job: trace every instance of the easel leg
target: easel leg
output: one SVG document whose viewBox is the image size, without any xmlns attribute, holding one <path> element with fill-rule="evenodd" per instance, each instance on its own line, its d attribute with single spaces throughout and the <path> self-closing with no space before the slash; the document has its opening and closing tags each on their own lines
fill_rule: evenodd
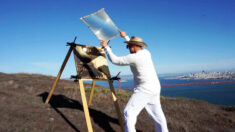
<svg viewBox="0 0 235 132">
<path fill-rule="evenodd" d="M 91 106 L 92 102 L 93 95 L 95 87 L 96 81 L 94 80 L 93 79 L 91 91 L 90 93 L 88 106 Z"/>
<path fill-rule="evenodd" d="M 89 112 L 87 104 L 86 96 L 84 88 L 83 81 L 81 80 L 79 80 L 79 83 L 81 95 L 83 106 L 84 111 L 87 125 L 88 131 L 89 132 L 93 132 L 93 131 L 90 118 Z"/>
<path fill-rule="evenodd" d="M 66 64 L 68 60 L 73 49 L 72 45 L 71 47 L 70 45 L 70 49 L 69 49 L 64 61 L 61 67 L 56 79 L 53 84 L 49 94 L 46 100 L 45 104 L 49 104 L 47 103 L 49 102 L 52 95 L 59 80 L 63 71 Z"/>
<path fill-rule="evenodd" d="M 108 83 L 109 81 L 110 90 L 111 90 L 114 103 L 117 114 L 119 121 L 121 129 L 122 132 L 124 132 L 125 131 L 124 126 L 124 122 L 122 113 L 121 113 L 119 105 L 117 99 L 115 91 L 113 85 L 112 81 L 109 80 Z"/>
</svg>

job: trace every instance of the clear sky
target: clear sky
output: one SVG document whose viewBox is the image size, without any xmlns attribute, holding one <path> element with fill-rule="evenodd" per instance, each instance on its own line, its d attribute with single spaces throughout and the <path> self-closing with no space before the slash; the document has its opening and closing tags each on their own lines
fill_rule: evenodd
<svg viewBox="0 0 235 132">
<path fill-rule="evenodd" d="M 25 72 L 28 73 L 38 73 L 56 76 L 64 59 L 69 47 L 66 46 L 66 42 L 71 42 L 77 36 L 77 43 L 99 46 L 99 41 L 96 37 L 80 19 L 80 17 L 85 16 L 104 8 L 108 15 L 109 15 L 120 30 L 126 31 L 129 36 L 140 36 L 148 45 L 148 49 L 152 53 L 152 57 L 157 73 L 177 73 L 199 71 L 203 70 L 210 71 L 225 70 L 235 70 L 235 0 L 114 0 L 34 0 L 0 0 L 0 72 L 11 73 Z M 115 37 L 110 43 L 114 53 L 120 56 L 128 55 L 128 51 L 125 47 L 124 40 L 120 37 Z M 71 56 L 62 76 L 67 78 L 71 75 L 76 74 L 74 60 L 73 56 Z M 120 70 L 122 75 L 127 74 L 132 74 L 128 66 L 122 67 L 109 64 L 112 75 L 117 74 Z"/>
</svg>

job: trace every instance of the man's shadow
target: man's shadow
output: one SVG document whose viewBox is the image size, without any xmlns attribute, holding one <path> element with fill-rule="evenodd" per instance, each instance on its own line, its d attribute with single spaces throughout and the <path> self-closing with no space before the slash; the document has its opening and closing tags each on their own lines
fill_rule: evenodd
<svg viewBox="0 0 235 132">
<path fill-rule="evenodd" d="M 51 99 L 50 99 L 49 103 L 54 110 L 72 127 L 76 132 L 80 132 L 73 123 L 68 120 L 67 117 L 57 108 L 64 108 L 77 109 L 83 111 L 83 106 L 77 101 L 69 98 L 63 95 L 52 95 Z M 109 123 L 111 122 L 117 124 L 119 124 L 118 120 L 115 118 L 111 117 L 104 113 L 91 108 L 89 108 L 90 116 L 91 117 L 92 117 L 94 122 L 100 126 L 104 131 L 109 132 L 115 132 L 112 127 L 111 127 Z M 39 96 L 41 97 L 43 102 L 45 102 L 48 95 L 48 92 L 45 92 L 38 95 Z"/>
</svg>

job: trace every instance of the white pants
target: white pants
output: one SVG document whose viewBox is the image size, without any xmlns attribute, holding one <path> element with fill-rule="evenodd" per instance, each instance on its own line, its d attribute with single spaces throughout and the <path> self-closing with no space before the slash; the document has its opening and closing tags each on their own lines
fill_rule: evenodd
<svg viewBox="0 0 235 132">
<path fill-rule="evenodd" d="M 166 120 L 163 112 L 161 107 L 160 100 L 160 95 L 153 95 L 141 92 L 134 92 L 130 99 L 129 100 L 124 110 L 125 126 L 125 132 L 136 132 L 135 126 L 138 114 L 140 113 L 143 108 L 145 108 L 147 111 L 149 115 L 153 120 L 155 125 L 155 128 L 157 132 L 168 132 L 168 130 Z"/>
</svg>

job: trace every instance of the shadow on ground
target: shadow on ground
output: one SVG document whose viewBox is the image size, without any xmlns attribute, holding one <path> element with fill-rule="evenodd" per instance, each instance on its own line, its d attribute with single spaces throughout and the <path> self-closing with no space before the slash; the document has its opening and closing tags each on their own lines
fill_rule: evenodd
<svg viewBox="0 0 235 132">
<path fill-rule="evenodd" d="M 76 132 L 80 132 L 73 123 L 69 121 L 69 119 L 57 108 L 62 108 L 77 109 L 83 111 L 83 106 L 77 101 L 69 98 L 63 95 L 52 95 L 51 99 L 50 99 L 49 103 L 54 110 L 72 127 Z M 90 115 L 94 122 L 101 127 L 104 131 L 109 132 L 115 132 L 112 127 L 111 127 L 109 123 L 111 122 L 117 124 L 119 124 L 118 119 L 113 118 L 104 113 L 91 108 L 89 108 Z M 45 92 L 38 95 L 39 96 L 42 98 L 43 103 L 44 103 L 48 95 L 48 92 Z"/>
</svg>

